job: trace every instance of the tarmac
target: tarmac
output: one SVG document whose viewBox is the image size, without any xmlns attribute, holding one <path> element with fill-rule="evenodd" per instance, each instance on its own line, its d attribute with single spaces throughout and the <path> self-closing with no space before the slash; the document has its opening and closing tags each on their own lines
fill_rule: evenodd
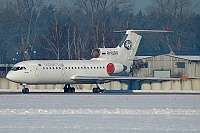
<svg viewBox="0 0 200 133">
<path fill-rule="evenodd" d="M 147 91 L 141 90 L 125 91 L 107 91 L 103 93 L 92 93 L 92 92 L 87 90 L 83 90 L 73 93 L 65 93 L 61 91 L 63 90 L 58 91 L 57 89 L 56 91 L 50 90 L 41 90 L 35 89 L 37 90 L 32 90 L 27 94 L 23 94 L 20 90 L 14 91 L 6 90 L 2 90 L 0 91 L 0 95 L 31 95 L 35 94 L 34 95 L 38 94 L 39 95 L 43 94 L 48 95 L 200 95 L 200 91 Z"/>
</svg>

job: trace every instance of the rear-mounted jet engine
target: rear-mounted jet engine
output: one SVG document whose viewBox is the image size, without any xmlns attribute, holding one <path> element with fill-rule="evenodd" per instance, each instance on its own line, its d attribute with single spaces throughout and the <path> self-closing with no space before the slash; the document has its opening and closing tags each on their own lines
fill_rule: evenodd
<svg viewBox="0 0 200 133">
<path fill-rule="evenodd" d="M 93 58 L 98 58 L 100 55 L 100 51 L 101 53 L 100 49 L 96 48 L 97 49 L 93 49 L 91 54 Z"/>
<path fill-rule="evenodd" d="M 108 73 L 110 74 L 115 73 L 120 73 L 126 70 L 127 68 L 127 67 L 121 64 L 117 63 L 109 63 L 106 68 Z"/>
</svg>

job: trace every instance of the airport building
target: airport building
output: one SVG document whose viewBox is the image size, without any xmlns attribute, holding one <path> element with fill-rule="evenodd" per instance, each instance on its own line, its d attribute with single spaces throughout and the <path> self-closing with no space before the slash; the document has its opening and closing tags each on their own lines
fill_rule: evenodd
<svg viewBox="0 0 200 133">
<path fill-rule="evenodd" d="M 134 63 L 133 63 L 135 68 L 133 72 L 133 76 L 136 77 L 163 77 L 180 78 L 185 77 L 189 78 L 200 77 L 200 56 L 180 56 L 168 54 L 167 55 L 149 56 L 137 56 L 134 61 Z"/>
<path fill-rule="evenodd" d="M 138 77 L 145 77 L 168 78 L 182 78 L 183 80 L 170 81 L 154 80 L 143 80 L 123 81 L 115 81 L 101 85 L 108 90 L 127 90 L 132 91 L 136 90 L 151 91 L 171 91 L 169 90 L 176 91 L 200 91 L 200 56 L 184 56 L 169 54 L 164 55 L 150 56 L 137 56 L 133 62 L 133 72 L 129 76 Z M 9 81 L 1 76 L 0 81 L 0 89 L 4 89 L 17 90 L 21 91 L 22 87 L 15 83 Z M 31 92 L 31 89 L 40 90 L 44 90 L 63 91 L 63 85 L 31 85 L 27 87 L 29 87 Z M 97 87 L 94 85 L 76 84 L 71 86 L 73 86 L 79 90 L 85 89 L 86 90 L 92 90 L 93 87 Z M 5 71 L 9 70 L 12 65 L 0 65 L 0 72 L 5 75 Z M 192 78 L 189 81 L 188 78 Z"/>
<path fill-rule="evenodd" d="M 146 77 L 167 78 L 182 78 L 182 80 L 180 81 L 158 81 L 154 80 L 144 81 L 132 81 L 132 82 L 129 89 L 137 90 L 175 90 L 180 91 L 182 90 L 187 91 L 189 90 L 200 91 L 200 56 L 183 56 L 171 54 L 165 54 L 167 55 L 147 56 L 137 56 L 133 62 L 134 66 L 133 67 L 135 68 L 131 76 L 138 77 Z"/>
</svg>

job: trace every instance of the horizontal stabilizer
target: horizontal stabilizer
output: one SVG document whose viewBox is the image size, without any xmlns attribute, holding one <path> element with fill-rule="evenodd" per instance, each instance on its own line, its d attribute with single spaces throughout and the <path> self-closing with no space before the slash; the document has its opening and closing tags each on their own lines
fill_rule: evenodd
<svg viewBox="0 0 200 133">
<path fill-rule="evenodd" d="M 139 33 L 162 33 L 173 32 L 170 30 L 129 30 L 130 32 Z M 128 30 L 123 30 L 121 31 L 113 31 L 117 33 L 122 33 L 127 31 Z"/>
</svg>

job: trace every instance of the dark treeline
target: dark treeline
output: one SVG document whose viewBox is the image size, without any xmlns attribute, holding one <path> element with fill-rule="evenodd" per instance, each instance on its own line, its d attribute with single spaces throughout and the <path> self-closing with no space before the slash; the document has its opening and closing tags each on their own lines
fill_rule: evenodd
<svg viewBox="0 0 200 133">
<path fill-rule="evenodd" d="M 43 0 L 9 0 L 5 3 L 1 3 L 0 10 L 0 63 L 15 63 L 23 60 L 36 59 L 91 59 L 91 50 L 98 47 L 116 47 L 124 34 L 114 33 L 112 32 L 116 30 L 137 29 L 157 29 L 161 30 L 168 29 L 173 30 L 173 33 L 164 34 L 164 33 L 145 34 L 143 37 L 140 45 L 138 51 L 143 52 L 166 52 L 175 51 L 200 52 L 200 15 L 196 13 L 192 12 L 193 5 L 192 0 L 152 0 L 152 5 L 146 8 L 144 12 L 141 11 L 137 13 L 134 12 L 135 0 L 73 0 L 70 6 L 64 4 L 59 8 L 52 5 L 45 5 Z"/>
</svg>

